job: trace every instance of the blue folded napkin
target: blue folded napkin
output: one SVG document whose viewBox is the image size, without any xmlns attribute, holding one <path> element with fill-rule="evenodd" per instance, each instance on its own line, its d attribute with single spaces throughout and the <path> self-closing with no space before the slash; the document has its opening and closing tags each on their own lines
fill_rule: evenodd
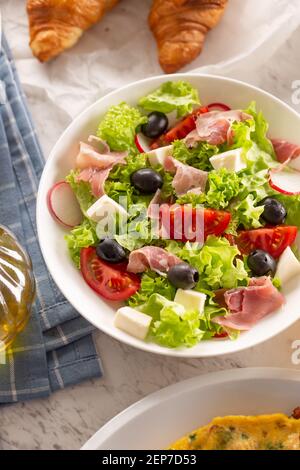
<svg viewBox="0 0 300 470">
<path fill-rule="evenodd" d="M 77 313 L 61 294 L 48 272 L 41 253 L 37 239 L 35 212 L 37 189 L 44 163 L 42 154 L 20 85 L 11 53 L 3 35 L 0 53 L 0 223 L 10 228 L 16 235 L 21 243 L 27 250 L 32 260 L 37 287 L 37 294 L 30 321 L 24 332 L 20 334 L 10 350 L 6 354 L 6 364 L 0 364 L 0 403 L 9 403 L 49 395 L 51 392 L 93 377 L 100 377 L 102 374 L 100 361 L 96 351 L 92 336 L 93 327 Z"/>
</svg>

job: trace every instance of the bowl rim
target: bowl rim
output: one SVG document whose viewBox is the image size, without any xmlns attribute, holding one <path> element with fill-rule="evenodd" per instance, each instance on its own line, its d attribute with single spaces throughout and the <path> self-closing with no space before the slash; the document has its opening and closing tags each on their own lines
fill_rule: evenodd
<svg viewBox="0 0 300 470">
<path fill-rule="evenodd" d="M 298 119 L 300 119 L 300 114 L 289 105 L 269 92 L 262 89 L 256 86 L 240 80 L 219 75 L 194 72 L 187 72 L 189 73 L 162 74 L 149 77 L 129 83 L 110 92 L 105 94 L 80 112 L 70 123 L 62 133 L 54 145 L 46 161 L 39 184 L 36 207 L 36 219 L 38 239 L 43 257 L 46 265 L 57 286 L 55 272 L 50 267 L 51 263 L 48 262 L 49 257 L 44 245 L 41 241 L 44 238 L 40 235 L 43 232 L 40 215 L 43 209 L 42 189 L 46 182 L 47 169 L 52 165 L 52 160 L 57 151 L 71 127 L 88 115 L 93 108 L 116 94 L 149 82 L 165 79 L 167 81 L 179 79 L 187 80 L 191 77 L 210 78 L 216 81 L 227 82 L 252 90 L 267 97 L 289 111 Z M 115 327 L 112 328 L 105 325 L 101 329 L 89 318 L 83 313 L 84 309 L 79 308 L 73 304 L 72 299 L 62 284 L 58 288 L 69 302 L 87 321 L 95 326 L 97 330 L 101 331 L 114 339 L 127 345 L 146 352 L 163 356 L 190 358 L 201 358 L 216 357 L 241 352 L 257 345 L 262 344 L 282 333 L 295 323 L 295 320 L 288 324 L 284 325 L 280 331 L 274 331 L 270 333 L 264 338 L 258 340 L 249 345 L 240 343 L 235 347 L 228 351 L 204 352 L 206 353 L 193 352 L 195 347 L 189 348 L 175 349 L 160 347 L 160 350 L 151 349 L 151 343 L 145 341 L 139 340 L 137 344 L 133 344 L 129 335 L 122 338 L 119 337 Z"/>
<path fill-rule="evenodd" d="M 230 369 L 207 373 L 177 382 L 154 392 L 137 401 L 115 416 L 98 429 L 82 447 L 81 450 L 97 450 L 102 443 L 106 441 L 106 437 L 121 429 L 127 423 L 132 420 L 153 408 L 157 405 L 167 401 L 171 398 L 181 395 L 182 392 L 200 389 L 205 387 L 222 385 L 226 383 L 237 382 L 263 380 L 267 381 L 272 380 L 282 381 L 284 380 L 300 382 L 300 372 L 291 368 L 269 367 L 249 367 L 251 368 Z"/>
</svg>

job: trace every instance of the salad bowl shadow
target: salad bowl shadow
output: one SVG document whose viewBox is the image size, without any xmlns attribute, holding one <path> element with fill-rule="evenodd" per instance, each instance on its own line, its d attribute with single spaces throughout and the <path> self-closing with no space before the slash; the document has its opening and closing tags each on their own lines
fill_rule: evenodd
<svg viewBox="0 0 300 470">
<path fill-rule="evenodd" d="M 162 75 L 135 82 L 111 93 L 98 100 L 79 115 L 64 132 L 54 147 L 46 163 L 40 183 L 37 201 L 37 224 L 39 241 L 44 259 L 54 280 L 64 295 L 79 313 L 97 328 L 116 339 L 129 345 L 150 352 L 169 356 L 186 357 L 207 357 L 233 353 L 255 346 L 279 334 L 294 323 L 300 318 L 300 283 L 295 281 L 290 286 L 282 286 L 287 301 L 279 310 L 266 317 L 250 330 L 241 334 L 239 338 L 233 341 L 226 339 L 203 341 L 191 348 L 171 349 L 137 339 L 116 328 L 113 323 L 114 314 L 116 309 L 115 303 L 105 301 L 92 291 L 73 264 L 68 254 L 64 237 L 67 231 L 55 222 L 47 210 L 47 193 L 54 183 L 65 178 L 74 166 L 79 141 L 86 141 L 89 135 L 95 133 L 101 118 L 110 107 L 124 101 L 131 105 L 136 105 L 140 97 L 145 95 L 166 81 L 166 77 Z M 202 103 L 224 102 L 234 109 L 245 109 L 251 101 L 256 101 L 258 110 L 262 110 L 270 126 L 270 135 L 279 138 L 283 138 L 299 144 L 300 115 L 289 106 L 270 94 L 255 87 L 239 81 L 223 77 L 188 73 L 190 74 L 176 74 L 168 76 L 168 80 L 186 80 L 198 89 Z"/>
</svg>

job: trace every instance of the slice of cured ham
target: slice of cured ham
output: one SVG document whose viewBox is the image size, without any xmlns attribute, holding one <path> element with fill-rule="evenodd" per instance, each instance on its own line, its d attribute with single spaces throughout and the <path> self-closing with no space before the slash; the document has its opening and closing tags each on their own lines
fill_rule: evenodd
<svg viewBox="0 0 300 470">
<path fill-rule="evenodd" d="M 111 167 L 105 169 L 93 168 L 87 168 L 82 170 L 77 177 L 77 181 L 84 181 L 90 183 L 92 192 L 94 196 L 98 198 L 105 194 L 104 188 L 105 182 L 109 174 Z"/>
<path fill-rule="evenodd" d="M 101 169 L 105 169 L 119 163 L 125 163 L 125 157 L 127 156 L 127 152 L 117 153 L 119 152 L 112 152 L 102 153 L 98 152 L 92 145 L 82 142 L 80 142 L 79 152 L 76 158 L 76 168 L 83 169 L 91 167 Z"/>
<path fill-rule="evenodd" d="M 167 156 L 164 161 L 164 169 L 170 173 L 174 174 L 172 185 L 177 195 L 182 195 L 188 192 L 204 192 L 208 177 L 208 173 L 185 164 L 184 164 L 170 156 Z"/>
<path fill-rule="evenodd" d="M 97 145 L 98 150 L 92 145 L 82 142 L 80 142 L 79 152 L 76 158 L 76 167 L 82 170 L 77 177 L 78 181 L 82 181 L 89 182 L 91 185 L 92 192 L 95 197 L 100 197 L 105 193 L 104 188 L 105 182 L 111 169 L 118 164 L 125 164 L 125 159 L 127 155 L 127 152 L 111 152 L 106 142 L 94 136 L 90 136 L 88 141 Z"/>
<path fill-rule="evenodd" d="M 220 145 L 227 142 L 230 143 L 232 139 L 231 127 L 233 122 L 238 122 L 253 119 L 252 116 L 240 110 L 232 110 L 223 112 L 213 111 L 199 115 L 196 122 L 196 129 L 191 132 L 186 138 L 186 142 L 187 146 L 191 147 L 195 146 L 199 142 L 206 142 L 212 145 Z"/>
<path fill-rule="evenodd" d="M 293 144 L 285 140 L 277 139 L 271 139 L 273 145 L 277 160 L 281 163 L 284 163 L 297 158 L 299 157 L 300 159 L 300 146 L 295 144 Z"/>
<path fill-rule="evenodd" d="M 242 287 L 225 291 L 224 298 L 227 306 L 230 312 L 229 315 L 223 317 L 221 316 L 214 318 L 213 321 L 225 327 L 238 330 L 248 330 L 259 321 L 267 315 L 273 312 L 283 305 L 284 301 L 284 297 L 273 285 L 269 277 L 251 278 L 248 287 Z"/>
<path fill-rule="evenodd" d="M 140 273 L 144 272 L 149 269 L 153 271 L 160 273 L 165 273 L 173 266 L 177 264 L 182 262 L 182 260 L 176 256 L 168 252 L 162 248 L 153 246 L 145 246 L 145 247 L 132 251 L 129 256 L 129 260 L 127 268 L 127 272 Z"/>
</svg>

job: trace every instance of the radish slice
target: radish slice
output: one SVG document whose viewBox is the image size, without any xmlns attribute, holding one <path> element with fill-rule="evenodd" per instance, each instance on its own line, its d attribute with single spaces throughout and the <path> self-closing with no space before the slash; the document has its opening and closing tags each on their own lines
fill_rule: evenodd
<svg viewBox="0 0 300 470">
<path fill-rule="evenodd" d="M 230 107 L 223 103 L 219 103 L 215 102 L 217 103 L 212 103 L 208 105 L 207 106 L 208 110 L 211 111 L 230 111 L 231 109 Z"/>
<path fill-rule="evenodd" d="M 146 153 L 150 151 L 151 150 L 150 146 L 151 142 L 151 139 L 150 139 L 145 136 L 140 132 L 141 133 L 137 133 L 135 137 L 135 142 L 136 146 L 140 153 Z"/>
<path fill-rule="evenodd" d="M 52 186 L 48 192 L 47 197 L 47 205 L 50 213 L 55 220 L 64 226 L 69 228 L 73 228 L 81 223 L 83 219 L 83 215 L 80 208 L 79 204 L 73 191 L 71 187 L 68 183 L 64 181 L 60 181 Z"/>
<path fill-rule="evenodd" d="M 277 191 L 283 194 L 290 195 L 296 195 L 300 194 L 300 172 L 287 167 L 283 167 L 277 171 L 276 169 L 269 172 L 269 183 L 272 188 Z"/>
</svg>

